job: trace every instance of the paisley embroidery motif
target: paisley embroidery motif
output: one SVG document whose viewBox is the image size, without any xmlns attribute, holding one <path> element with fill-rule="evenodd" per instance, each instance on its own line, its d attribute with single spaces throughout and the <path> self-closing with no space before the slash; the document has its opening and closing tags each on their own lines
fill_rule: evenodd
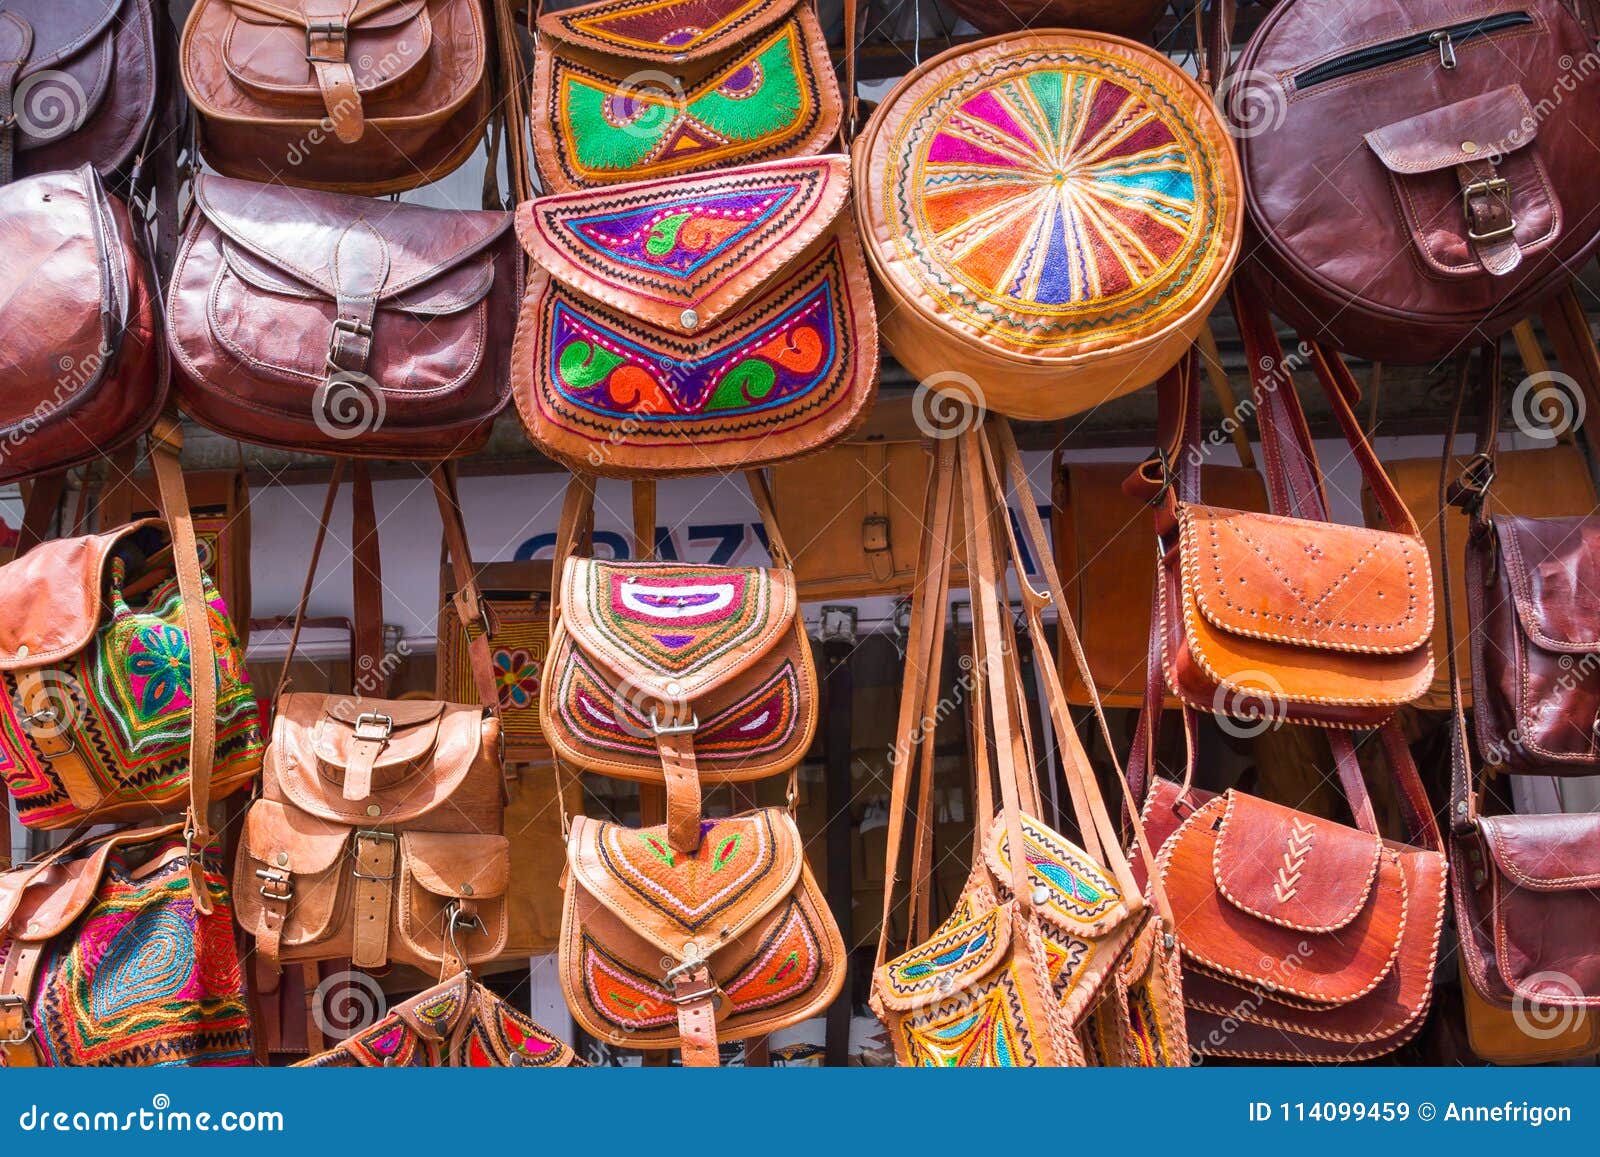
<svg viewBox="0 0 1600 1157">
<path fill-rule="evenodd" d="M 908 1016 L 902 1023 L 902 1039 L 911 1064 L 923 1067 L 1028 1067 L 1038 1063 L 1034 1043 L 1035 1031 L 1018 992 L 1014 973 L 1009 966 L 990 980 L 966 993 L 957 1006 L 933 1009 Z"/>
</svg>

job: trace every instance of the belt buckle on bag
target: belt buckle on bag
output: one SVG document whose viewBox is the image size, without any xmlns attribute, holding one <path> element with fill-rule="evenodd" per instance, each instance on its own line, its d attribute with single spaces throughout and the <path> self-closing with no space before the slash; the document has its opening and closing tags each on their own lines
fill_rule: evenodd
<svg viewBox="0 0 1600 1157">
<path fill-rule="evenodd" d="M 34 1033 L 28 1001 L 22 996 L 11 994 L 0 994 L 0 1009 L 17 1008 L 21 1013 L 21 1023 L 20 1036 L 0 1038 L 0 1046 L 16 1046 L 25 1044 L 32 1040 Z"/>
<path fill-rule="evenodd" d="M 1462 188 L 1462 202 L 1463 212 L 1468 224 L 1468 239 L 1476 243 L 1499 240 L 1512 235 L 1516 226 L 1515 216 L 1510 215 L 1510 182 L 1504 178 L 1488 178 L 1473 181 Z M 1507 225 L 1499 229 L 1481 234 L 1473 231 L 1471 201 L 1474 195 L 1479 194 L 1500 199 L 1504 202 L 1510 219 Z"/>
<path fill-rule="evenodd" d="M 671 724 L 664 724 L 660 722 L 658 709 L 652 707 L 649 717 L 653 733 L 658 736 L 690 734 L 696 733 L 700 725 L 696 712 L 691 711 L 689 720 L 683 723 Z"/>
<path fill-rule="evenodd" d="M 255 876 L 265 882 L 258 889 L 260 895 L 266 899 L 286 903 L 292 899 L 294 894 L 292 879 L 287 871 L 277 868 L 256 869 Z"/>
<path fill-rule="evenodd" d="M 358 844 L 361 840 L 365 839 L 398 843 L 398 836 L 391 832 L 369 829 L 356 829 L 355 838 Z M 393 869 L 388 875 L 380 876 L 364 873 L 357 867 L 352 869 L 352 877 L 356 879 L 384 882 L 393 881 L 396 877 L 396 873 Z"/>
<path fill-rule="evenodd" d="M 354 735 L 357 740 L 386 742 L 392 734 L 394 722 L 392 716 L 379 712 L 365 712 L 358 715 L 354 725 Z"/>
<path fill-rule="evenodd" d="M 370 339 L 373 333 L 371 325 L 357 320 L 341 317 L 332 322 L 327 353 L 325 359 L 325 368 L 332 373 L 345 372 L 345 368 L 335 360 L 341 333 L 363 338 Z"/>
<path fill-rule="evenodd" d="M 342 64 L 348 61 L 342 57 L 326 57 L 316 54 L 312 43 L 314 38 L 320 38 L 347 46 L 349 34 L 348 24 L 342 20 L 308 22 L 305 28 L 305 60 L 309 63 L 319 63 Z"/>
</svg>

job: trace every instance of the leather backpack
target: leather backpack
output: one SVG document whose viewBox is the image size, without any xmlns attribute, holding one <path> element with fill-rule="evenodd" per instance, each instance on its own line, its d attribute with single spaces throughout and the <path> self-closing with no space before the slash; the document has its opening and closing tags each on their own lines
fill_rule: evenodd
<svg viewBox="0 0 1600 1157">
<path fill-rule="evenodd" d="M 909 73 L 884 99 L 853 144 L 855 211 L 878 290 L 882 343 L 906 369 L 932 389 L 1021 420 L 1057 420 L 1149 384 L 1187 351 L 1227 284 L 1239 247 L 1244 208 L 1235 150 L 1205 88 L 1154 50 L 1093 33 L 1020 32 L 951 49 Z"/>
<path fill-rule="evenodd" d="M 508 212 L 445 210 L 246 182 L 207 174 L 197 178 L 193 211 L 174 270 L 168 298 L 168 335 L 184 410 L 203 425 L 244 442 L 338 456 L 443 460 L 481 449 L 508 395 L 508 358 L 521 286 L 521 261 Z"/>
<path fill-rule="evenodd" d="M 536 164 L 545 188 L 558 192 L 667 177 L 821 152 L 838 135 L 842 99 L 812 0 L 601 0 L 540 15 L 530 111 Z"/>
<path fill-rule="evenodd" d="M 212 168 L 229 176 L 331 191 L 384 195 L 434 182 L 463 164 L 478 148 L 495 109 L 496 40 L 515 36 L 504 4 L 479 0 L 197 0 L 185 24 L 178 53 L 182 80 L 197 119 L 200 153 Z M 514 70 L 505 81 L 514 138 L 521 104 Z"/>
<path fill-rule="evenodd" d="M 453 476 L 436 466 L 431 476 L 460 593 L 455 608 L 472 634 L 472 666 L 481 705 L 380 698 L 382 665 L 367 658 L 353 693 L 287 692 L 288 675 L 342 471 L 335 469 L 276 695 L 273 728 L 264 763 L 261 793 L 245 815 L 234 872 L 239 924 L 254 938 L 261 992 L 276 992 L 281 964 L 348 958 L 357 969 L 377 969 L 406 962 L 437 975 L 498 957 L 506 942 L 510 859 L 502 821 L 505 791 L 496 697 L 482 608 L 471 572 Z M 376 585 L 364 593 L 358 558 L 358 602 L 376 600 Z"/>
<path fill-rule="evenodd" d="M 761 467 L 837 441 L 864 420 L 876 395 L 879 361 L 872 293 L 856 230 L 845 208 L 850 189 L 849 159 L 839 155 L 778 161 L 712 173 L 539 198 L 517 210 L 517 232 L 534 262 L 512 352 L 513 394 L 530 437 L 541 450 L 580 471 L 611 476 L 637 476 Z"/>
<path fill-rule="evenodd" d="M 1594 45 L 1560 0 L 1502 0 L 1468 9 L 1450 0 L 1352 4 L 1342 0 L 1290 0 L 1273 8 L 1252 37 L 1221 91 L 1235 121 L 1253 239 L 1246 274 L 1275 309 L 1305 336 L 1356 355 L 1398 362 L 1432 362 L 1480 335 L 1502 333 L 1558 290 L 1600 245 L 1600 198 L 1587 160 L 1600 127 L 1595 72 L 1572 68 Z"/>
<path fill-rule="evenodd" d="M 5 115 L 0 130 L 0 185 L 15 178 L 90 165 L 105 177 L 126 170 L 149 133 L 157 113 L 157 20 L 150 0 L 90 0 L 80 3 L 61 3 L 50 0 L 13 0 L 0 18 L 0 109 Z"/>
</svg>

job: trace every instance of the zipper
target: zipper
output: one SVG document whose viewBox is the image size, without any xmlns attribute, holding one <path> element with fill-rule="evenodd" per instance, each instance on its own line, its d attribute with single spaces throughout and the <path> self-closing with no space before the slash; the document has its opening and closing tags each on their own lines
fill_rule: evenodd
<svg viewBox="0 0 1600 1157">
<path fill-rule="evenodd" d="M 1365 47 L 1330 59 L 1296 74 L 1293 81 L 1297 91 L 1344 77 L 1437 51 L 1441 68 L 1455 69 L 1457 47 L 1469 41 L 1514 28 L 1530 26 L 1535 21 L 1528 11 L 1497 13 L 1474 21 L 1462 22 Z"/>
</svg>

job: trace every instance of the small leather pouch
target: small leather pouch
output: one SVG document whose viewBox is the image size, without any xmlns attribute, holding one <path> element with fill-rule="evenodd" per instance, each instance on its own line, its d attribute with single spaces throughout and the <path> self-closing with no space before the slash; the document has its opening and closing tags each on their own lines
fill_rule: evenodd
<svg viewBox="0 0 1600 1157">
<path fill-rule="evenodd" d="M 546 187 L 561 191 L 655 178 L 814 153 L 826 146 L 839 131 L 843 103 L 823 34 L 810 0 L 603 0 L 541 15 L 539 22 L 531 107 L 536 164 Z"/>
<path fill-rule="evenodd" d="M 1550 248 L 1562 230 L 1561 208 L 1538 150 L 1539 119 L 1520 85 L 1512 84 L 1369 131 L 1364 138 L 1387 171 L 1417 255 L 1430 273 L 1441 277 L 1506 276 L 1515 270 L 1524 258 Z"/>
<path fill-rule="evenodd" d="M 610 476 L 699 473 L 767 465 L 822 447 L 842 437 L 864 419 L 876 394 L 879 365 L 875 311 L 864 256 L 849 212 L 850 162 L 837 155 L 775 162 L 708 174 L 535 199 L 517 210 L 517 232 L 533 263 L 512 355 L 513 393 L 529 435 L 540 448 L 578 470 Z"/>
</svg>

